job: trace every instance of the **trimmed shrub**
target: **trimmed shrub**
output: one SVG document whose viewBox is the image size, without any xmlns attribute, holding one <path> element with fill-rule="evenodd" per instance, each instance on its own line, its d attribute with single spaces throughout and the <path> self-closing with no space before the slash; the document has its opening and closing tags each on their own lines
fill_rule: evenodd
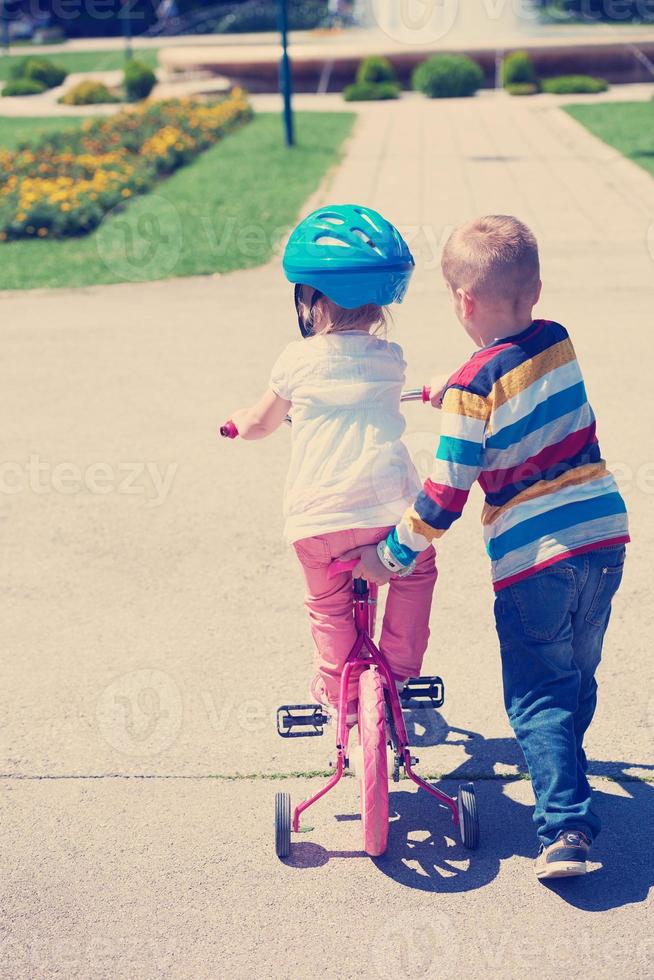
<svg viewBox="0 0 654 980">
<path fill-rule="evenodd" d="M 14 80 L 24 79 L 42 84 L 43 89 L 50 89 L 62 84 L 67 76 L 66 69 L 42 57 L 27 57 L 12 65 L 10 72 L 10 78 Z"/>
<path fill-rule="evenodd" d="M 23 78 L 9 80 L 5 85 L 2 91 L 2 96 L 26 96 L 40 94 L 46 90 L 46 86 L 41 83 L 31 79 Z"/>
<path fill-rule="evenodd" d="M 595 94 L 606 91 L 609 87 L 607 81 L 603 79 L 584 75 L 569 75 L 546 79 L 541 82 L 541 87 L 544 92 L 555 94 Z"/>
<path fill-rule="evenodd" d="M 360 82 L 356 82 L 346 87 L 343 91 L 343 96 L 346 101 L 361 101 L 388 100 L 398 98 L 400 89 L 396 83 L 390 82 L 370 83 Z"/>
<path fill-rule="evenodd" d="M 127 99 L 131 102 L 141 101 L 147 98 L 150 94 L 156 83 L 156 76 L 152 69 L 144 63 L 137 60 L 131 60 L 125 66 L 123 82 Z"/>
<path fill-rule="evenodd" d="M 412 87 L 431 98 L 467 97 L 474 95 L 484 80 L 484 74 L 480 66 L 466 56 L 444 54 L 430 57 L 415 68 L 412 75 Z"/>
<path fill-rule="evenodd" d="M 373 84 L 389 82 L 396 82 L 396 75 L 394 67 L 388 59 L 380 56 L 372 56 L 363 60 L 358 67 L 356 78 L 356 82 L 360 84 L 373 83 Z"/>
<path fill-rule="evenodd" d="M 535 68 L 531 58 L 526 51 L 514 51 L 505 57 L 502 64 L 502 83 L 505 88 L 511 85 L 522 84 L 537 85 L 537 78 Z"/>
<path fill-rule="evenodd" d="M 98 104 L 114 103 L 119 101 L 118 97 L 111 92 L 104 83 L 90 79 L 81 81 L 58 99 L 59 103 L 72 106 Z"/>
<path fill-rule="evenodd" d="M 527 96 L 537 94 L 539 91 L 539 86 L 534 83 L 517 83 L 513 84 L 509 84 L 505 85 L 505 91 L 512 96 Z"/>
</svg>

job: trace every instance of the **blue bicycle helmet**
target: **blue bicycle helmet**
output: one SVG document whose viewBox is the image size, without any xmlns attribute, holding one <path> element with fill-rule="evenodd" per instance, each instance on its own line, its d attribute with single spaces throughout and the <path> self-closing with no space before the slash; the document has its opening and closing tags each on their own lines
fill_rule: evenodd
<svg viewBox="0 0 654 980">
<path fill-rule="evenodd" d="M 349 309 L 372 303 L 382 306 L 395 302 L 402 302 L 415 266 L 414 260 L 406 243 L 396 228 L 375 210 L 359 205 L 331 205 L 316 210 L 299 223 L 289 238 L 283 257 L 283 267 L 286 277 L 291 283 L 308 285 L 340 306 Z"/>
</svg>

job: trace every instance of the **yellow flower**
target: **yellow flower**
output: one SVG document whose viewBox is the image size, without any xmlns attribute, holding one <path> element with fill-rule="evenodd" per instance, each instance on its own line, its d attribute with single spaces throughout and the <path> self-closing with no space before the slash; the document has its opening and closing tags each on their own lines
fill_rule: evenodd
<svg viewBox="0 0 654 980">
<path fill-rule="evenodd" d="M 122 196 L 126 198 L 130 197 L 131 195 L 131 190 L 128 188 L 124 188 L 121 192 Z"/>
<path fill-rule="evenodd" d="M 21 222 L 25 220 L 26 216 L 27 215 L 23 212 L 18 212 L 15 219 Z"/>
</svg>

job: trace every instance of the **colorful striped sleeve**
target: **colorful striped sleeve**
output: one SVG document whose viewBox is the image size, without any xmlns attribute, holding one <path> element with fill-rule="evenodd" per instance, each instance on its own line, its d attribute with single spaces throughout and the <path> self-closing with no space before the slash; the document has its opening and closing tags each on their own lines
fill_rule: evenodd
<svg viewBox="0 0 654 980">
<path fill-rule="evenodd" d="M 490 413 L 488 399 L 454 384 L 446 390 L 442 406 L 442 422 L 441 435 L 431 476 L 426 481 L 413 507 L 407 510 L 398 526 L 390 532 L 387 541 L 388 548 L 399 563 L 406 566 L 435 539 L 441 536 L 462 513 L 471 488 L 481 472 L 486 429 Z"/>
</svg>

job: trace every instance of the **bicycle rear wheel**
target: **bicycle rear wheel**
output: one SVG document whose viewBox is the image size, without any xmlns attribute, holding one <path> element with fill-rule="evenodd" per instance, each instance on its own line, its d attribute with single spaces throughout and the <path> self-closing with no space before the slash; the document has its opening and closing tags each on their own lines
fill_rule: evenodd
<svg viewBox="0 0 654 980">
<path fill-rule="evenodd" d="M 379 856 L 385 852 L 387 844 L 389 813 L 389 802 L 384 689 L 379 671 L 369 667 L 361 675 L 359 682 L 359 696 L 358 717 L 359 739 L 362 751 L 362 766 L 360 776 L 361 811 L 364 849 L 370 856 Z"/>
</svg>

